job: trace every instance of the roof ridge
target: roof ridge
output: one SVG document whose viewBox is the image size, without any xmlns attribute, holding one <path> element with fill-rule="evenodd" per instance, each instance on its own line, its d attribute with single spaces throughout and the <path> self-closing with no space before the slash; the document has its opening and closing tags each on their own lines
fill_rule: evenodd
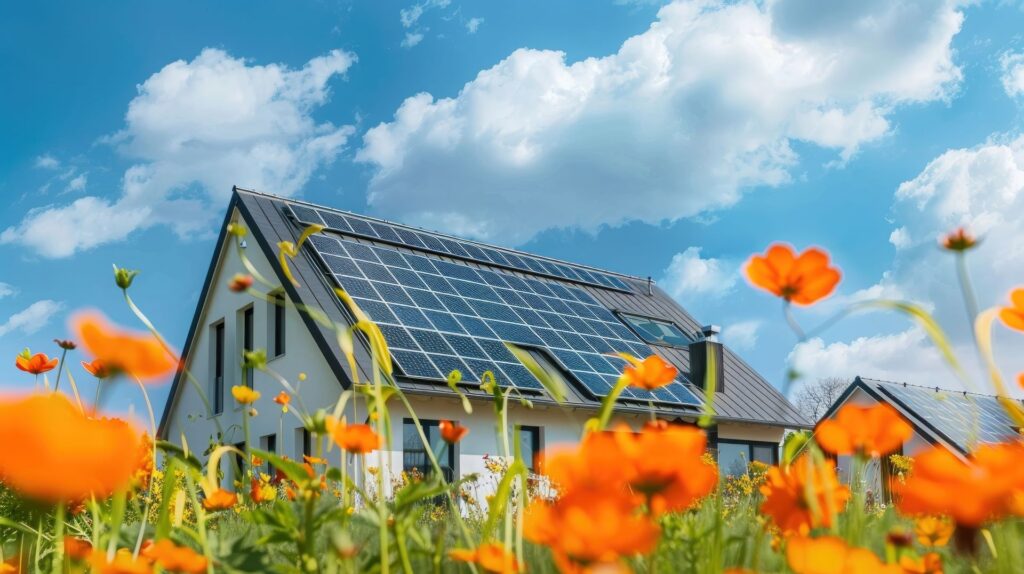
<svg viewBox="0 0 1024 574">
<path fill-rule="evenodd" d="M 289 203 L 294 203 L 317 209 L 324 209 L 363 219 L 400 227 L 445 238 L 512 253 L 536 258 L 552 262 L 607 274 L 627 279 L 646 282 L 650 279 L 580 263 L 544 255 L 457 236 L 435 230 L 427 229 L 401 222 L 380 218 L 307 201 L 234 186 L 235 192 L 244 192 Z"/>
<path fill-rule="evenodd" d="M 908 387 L 936 392 L 943 392 L 962 395 L 998 399 L 1000 395 L 974 392 L 961 389 L 949 389 L 936 386 L 927 386 L 918 384 L 865 377 L 861 377 L 862 380 L 889 385 L 893 385 L 908 388 Z M 1024 403 L 1024 399 L 1012 397 L 1007 397 L 1012 400 Z"/>
</svg>

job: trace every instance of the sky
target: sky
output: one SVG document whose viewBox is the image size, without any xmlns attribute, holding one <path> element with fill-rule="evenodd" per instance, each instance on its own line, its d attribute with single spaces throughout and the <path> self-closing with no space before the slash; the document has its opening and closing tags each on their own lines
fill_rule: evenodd
<svg viewBox="0 0 1024 574">
<path fill-rule="evenodd" d="M 800 343 L 783 320 L 778 301 L 744 283 L 743 262 L 776 241 L 828 249 L 844 279 L 831 299 L 795 314 L 808 330 L 851 304 L 879 297 L 917 302 L 934 314 L 972 375 L 979 373 L 952 257 L 937 247 L 938 236 L 962 224 L 983 239 L 967 260 L 981 308 L 1002 304 L 1024 277 L 1024 141 L 1021 135 L 1024 76 L 1024 7 L 1009 1 L 837 0 L 701 1 L 412 1 L 185 2 L 5 3 L 0 9 L 0 75 L 9 79 L 0 99 L 0 358 L 0 390 L 31 387 L 31 377 L 14 369 L 14 356 L 24 348 L 57 354 L 53 339 L 69 337 L 68 320 L 77 310 L 96 307 L 121 324 L 138 327 L 112 280 L 112 264 L 140 270 L 131 294 L 171 342 L 183 344 L 232 185 L 258 189 L 652 279 L 701 321 L 722 326 L 724 340 L 780 389 L 790 366 L 810 380 L 858 375 L 959 389 L 924 332 L 905 316 L 887 312 L 858 313 Z M 996 326 L 995 346 L 1006 375 L 1024 370 L 1024 335 Z M 67 361 L 87 391 L 89 384 L 74 355 Z M 152 389 L 158 408 L 166 396 L 167 385 Z M 130 401 L 131 388 L 113 394 Z"/>
</svg>

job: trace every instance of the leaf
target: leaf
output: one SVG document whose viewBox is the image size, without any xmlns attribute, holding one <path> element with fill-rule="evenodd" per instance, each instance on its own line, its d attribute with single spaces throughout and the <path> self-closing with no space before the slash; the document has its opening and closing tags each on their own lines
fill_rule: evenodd
<svg viewBox="0 0 1024 574">
<path fill-rule="evenodd" d="M 192 467 L 196 470 L 201 472 L 203 468 L 203 464 L 193 455 L 186 452 L 184 448 L 173 443 L 163 440 L 158 440 L 156 443 L 157 448 L 166 453 L 172 455 Z"/>
<path fill-rule="evenodd" d="M 291 480 L 297 483 L 301 483 L 309 480 L 309 476 L 305 467 L 298 462 L 286 459 L 274 453 L 257 449 L 251 449 L 251 452 L 256 456 L 269 462 L 274 467 L 282 472 Z"/>
<path fill-rule="evenodd" d="M 504 344 L 516 357 L 540 382 L 545 389 L 557 403 L 561 403 L 565 401 L 566 395 L 566 387 L 564 379 L 557 373 L 552 373 L 542 365 L 528 352 L 511 343 L 505 342 Z"/>
</svg>

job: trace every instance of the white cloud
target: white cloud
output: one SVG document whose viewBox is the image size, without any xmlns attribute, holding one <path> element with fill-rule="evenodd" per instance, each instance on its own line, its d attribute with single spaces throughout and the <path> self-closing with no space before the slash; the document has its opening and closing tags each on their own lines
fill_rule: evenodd
<svg viewBox="0 0 1024 574">
<path fill-rule="evenodd" d="M 310 113 L 329 99 L 328 81 L 344 72 L 355 62 L 355 55 L 336 50 L 311 60 L 295 71 L 279 64 L 253 65 L 215 49 L 204 49 L 193 61 L 173 61 L 138 86 L 138 94 L 129 104 L 123 129 L 109 139 L 123 155 L 138 160 L 123 175 L 121 196 L 117 198 L 84 197 L 66 205 L 51 205 L 31 210 L 19 224 L 0 233 L 0 243 L 20 243 L 48 257 L 60 257 L 126 237 L 134 230 L 158 224 L 169 225 L 183 237 L 212 227 L 214 214 L 221 211 L 233 184 L 288 195 L 296 194 L 318 168 L 333 161 L 354 131 L 352 127 L 315 122 Z"/>
<path fill-rule="evenodd" d="M 737 266 L 730 262 L 714 258 L 702 258 L 700 247 L 689 247 L 683 252 L 674 255 L 659 284 L 674 298 L 684 301 L 688 298 L 700 296 L 721 297 L 733 289 L 737 281 Z"/>
<path fill-rule="evenodd" d="M 35 159 L 34 165 L 36 168 L 50 170 L 55 170 L 60 168 L 61 164 L 59 160 L 50 154 L 43 154 Z"/>
<path fill-rule="evenodd" d="M 417 24 L 424 13 L 428 10 L 436 8 L 445 8 L 451 4 L 450 0 L 425 0 L 425 2 L 414 4 L 399 11 L 400 21 L 403 27 L 410 28 Z"/>
<path fill-rule="evenodd" d="M 484 21 L 484 18 L 478 17 L 473 17 L 466 21 L 465 25 L 468 33 L 473 34 L 477 33 L 480 26 Z"/>
<path fill-rule="evenodd" d="M 907 230 L 906 227 L 899 227 L 891 232 L 889 240 L 892 245 L 898 249 L 902 249 L 911 245 L 911 239 Z"/>
<path fill-rule="evenodd" d="M 1000 64 L 1002 71 L 1001 81 L 1005 91 L 1009 96 L 1014 97 L 1024 94 L 1024 54 L 1007 52 L 1002 55 L 1000 59 Z"/>
<path fill-rule="evenodd" d="M 87 173 L 82 173 L 70 179 L 65 187 L 65 192 L 77 192 L 84 191 L 87 185 Z"/>
<path fill-rule="evenodd" d="M 0 324 L 0 337 L 15 332 L 30 334 L 34 333 L 46 326 L 55 314 L 64 308 L 64 303 L 51 300 L 39 300 L 25 309 L 10 316 L 4 323 Z"/>
<path fill-rule="evenodd" d="M 17 290 L 11 285 L 6 283 L 0 282 L 0 299 L 16 294 Z"/>
<path fill-rule="evenodd" d="M 757 344 L 758 334 L 762 322 L 758 320 L 750 320 L 733 323 L 725 326 L 722 332 L 722 338 L 725 343 L 738 350 L 748 350 L 753 348 Z"/>
<path fill-rule="evenodd" d="M 912 0 L 833 3 L 828 11 L 815 9 L 805 0 L 780 0 L 765 3 L 679 1 L 662 8 L 650 29 L 625 41 L 615 54 L 568 63 L 562 51 L 519 49 L 493 67 L 482 71 L 453 97 L 437 98 L 425 92 L 406 98 L 390 120 L 367 131 L 356 159 L 374 168 L 367 200 L 377 212 L 413 223 L 506 243 L 521 243 L 545 228 L 595 229 L 632 220 L 658 222 L 692 216 L 736 203 L 747 188 L 785 184 L 799 158 L 790 143 L 797 139 L 838 151 L 841 159 L 849 159 L 860 146 L 884 136 L 890 128 L 888 116 L 899 105 L 952 97 L 962 76 L 952 59 L 951 41 L 964 19 L 954 0 L 924 3 Z"/>
<path fill-rule="evenodd" d="M 405 48 L 410 48 L 414 47 L 420 43 L 424 38 L 424 34 L 420 32 L 407 32 L 405 35 L 403 40 L 400 45 Z"/>
</svg>

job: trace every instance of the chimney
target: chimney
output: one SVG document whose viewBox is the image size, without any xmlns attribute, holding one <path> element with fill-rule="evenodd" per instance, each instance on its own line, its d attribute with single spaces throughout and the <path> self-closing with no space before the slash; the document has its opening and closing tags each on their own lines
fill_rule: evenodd
<svg viewBox="0 0 1024 574">
<path fill-rule="evenodd" d="M 721 329 L 716 325 L 707 325 L 701 328 L 701 338 L 689 345 L 690 375 L 691 381 L 701 388 L 705 388 L 706 379 L 708 375 L 709 365 L 713 364 L 714 368 L 713 382 L 715 391 L 720 392 L 724 391 L 723 345 L 717 340 Z"/>
</svg>

